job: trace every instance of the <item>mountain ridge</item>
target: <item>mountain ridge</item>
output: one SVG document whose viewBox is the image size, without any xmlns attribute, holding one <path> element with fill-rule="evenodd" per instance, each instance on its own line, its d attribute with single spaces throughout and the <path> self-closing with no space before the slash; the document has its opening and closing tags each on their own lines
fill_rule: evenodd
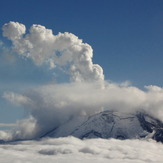
<svg viewBox="0 0 163 163">
<path fill-rule="evenodd" d="M 105 111 L 89 116 L 82 116 L 73 118 L 68 121 L 60 126 L 46 133 L 42 136 L 40 137 L 53 137 L 57 138 L 60 137 L 73 136 L 77 137 L 81 139 L 90 138 L 103 138 L 108 139 L 106 138 L 127 139 L 132 139 L 151 138 L 157 141 L 159 141 L 163 142 L 163 123 L 159 120 L 143 112 L 131 113 L 126 113 L 111 111 Z"/>
</svg>

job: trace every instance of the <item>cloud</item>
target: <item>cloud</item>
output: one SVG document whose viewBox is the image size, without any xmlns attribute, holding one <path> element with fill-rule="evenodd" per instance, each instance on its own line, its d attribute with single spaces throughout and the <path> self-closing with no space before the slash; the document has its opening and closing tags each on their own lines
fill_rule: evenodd
<svg viewBox="0 0 163 163">
<path fill-rule="evenodd" d="M 33 101 L 29 101 L 31 100 L 27 97 L 23 95 L 14 93 L 12 92 L 4 92 L 3 97 L 4 98 L 13 104 L 20 105 L 24 105 L 28 103 L 31 103 Z"/>
<path fill-rule="evenodd" d="M 52 149 L 43 149 L 39 151 L 40 154 L 45 155 L 51 155 L 64 154 L 68 154 L 72 153 L 72 150 L 68 149 L 63 149 L 59 148 L 55 149 L 54 148 Z"/>
<path fill-rule="evenodd" d="M 13 45 L 13 50 L 22 56 L 32 59 L 36 65 L 48 64 L 50 68 L 55 68 L 56 66 L 60 68 L 65 72 L 70 75 L 70 80 L 75 81 L 87 81 L 102 80 L 104 79 L 103 70 L 98 64 L 93 64 L 92 59 L 93 55 L 93 51 L 90 45 L 82 42 L 78 37 L 71 33 L 66 32 L 64 33 L 60 33 L 56 35 L 53 34 L 52 30 L 48 29 L 41 25 L 37 25 L 35 24 L 30 27 L 29 33 L 25 34 L 25 29 L 26 29 L 24 25 L 17 22 L 9 22 L 4 25 L 2 29 L 3 29 L 3 36 L 7 37 L 8 39 L 12 41 Z"/>
<path fill-rule="evenodd" d="M 152 140 L 144 141 L 146 140 L 127 140 L 105 139 L 96 139 L 82 140 L 72 137 L 65 137 L 67 138 L 49 139 L 43 139 L 39 141 L 34 141 L 16 142 L 4 145 L 0 144 L 0 162 L 41 162 L 39 163 L 48 162 L 61 162 L 59 163 L 70 162 L 111 162 L 119 163 L 123 162 L 128 163 L 134 162 L 141 163 L 158 162 L 162 162 L 163 158 L 162 154 L 163 152 L 163 145 Z"/>
<path fill-rule="evenodd" d="M 13 123 L 0 123 L 0 127 L 13 127 L 17 125 Z"/>
<path fill-rule="evenodd" d="M 39 86 L 20 93 L 12 92 L 4 92 L 3 98 L 15 105 L 18 105 L 24 108 L 29 113 L 29 117 L 23 120 L 17 121 L 17 127 L 12 131 L 5 133 L 4 132 L 0 133 L 0 138 L 4 139 L 4 134 L 8 135 L 5 140 L 26 139 L 31 139 L 36 138 L 57 127 L 71 118 L 79 116 L 89 116 L 104 110 L 113 110 L 123 112 L 134 112 L 143 110 L 161 120 L 163 119 L 163 115 L 162 111 L 163 105 L 163 88 L 156 86 L 147 86 L 145 91 L 130 85 L 129 81 L 119 84 L 106 81 L 104 79 L 103 69 L 98 65 L 93 63 L 92 59 L 93 55 L 93 50 L 91 46 L 83 41 L 73 34 L 67 32 L 54 35 L 52 30 L 48 29 L 41 25 L 32 25 L 27 33 L 24 25 L 17 22 L 9 22 L 3 26 L 3 35 L 12 41 L 12 50 L 21 56 L 31 60 L 38 66 L 46 64 L 52 69 L 58 68 L 70 76 L 70 82 L 66 83 L 58 84 L 55 83 Z M 83 151 L 88 152 L 92 150 L 92 149 L 83 148 Z"/>
<path fill-rule="evenodd" d="M 26 139 L 40 137 L 40 136 L 64 123 L 73 117 L 84 116 L 89 116 L 102 111 L 107 110 L 112 110 L 121 112 L 134 113 L 138 111 L 144 111 L 148 113 L 161 120 L 162 120 L 163 116 L 162 112 L 163 104 L 163 89 L 159 87 L 153 86 L 145 87 L 147 88 L 146 92 L 135 87 L 121 84 L 119 86 L 118 84 L 105 82 L 103 89 L 99 82 L 87 83 L 81 82 L 83 83 L 52 84 L 46 85 L 35 88 L 24 93 L 23 95 L 11 92 L 5 93 L 3 97 L 8 100 L 14 104 L 19 105 L 23 107 L 29 112 L 30 118 L 18 122 L 18 129 L 11 135 L 13 135 L 12 139 Z"/>
<path fill-rule="evenodd" d="M 16 22 L 12 22 L 12 20 L 10 23 L 6 24 L 5 23 L 2 29 L 3 29 L 3 36 L 6 37 L 11 40 L 16 40 L 21 38 L 23 34 L 25 34 L 26 29 L 24 25 L 20 23 Z"/>
<path fill-rule="evenodd" d="M 13 136 L 11 132 L 7 131 L 0 130 L 0 143 L 1 141 L 12 140 Z"/>
</svg>

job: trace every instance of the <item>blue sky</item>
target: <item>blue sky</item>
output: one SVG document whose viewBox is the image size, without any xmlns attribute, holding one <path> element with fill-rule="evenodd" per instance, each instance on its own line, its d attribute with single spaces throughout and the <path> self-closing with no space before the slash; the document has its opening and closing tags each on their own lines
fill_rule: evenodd
<svg viewBox="0 0 163 163">
<path fill-rule="evenodd" d="M 0 6 L 0 26 L 11 21 L 16 21 L 25 24 L 28 29 L 33 24 L 39 24 L 43 25 L 47 28 L 52 29 L 55 35 L 59 32 L 70 32 L 76 35 L 85 42 L 91 45 L 94 51 L 93 61 L 103 67 L 106 80 L 111 80 L 115 82 L 122 82 L 128 80 L 132 82 L 136 87 L 142 88 L 146 85 L 157 85 L 163 87 L 163 53 L 163 0 L 115 0 L 81 0 L 83 1 L 75 0 L 34 0 L 23 1 L 21 0 L 4 0 Z M 0 97 L 4 91 L 21 91 L 35 85 L 42 84 L 56 80 L 52 75 L 53 71 L 49 71 L 46 67 L 37 67 L 29 60 L 25 60 L 15 55 L 9 60 L 6 56 L 2 55 L 2 45 L 0 51 Z M 0 122 L 15 122 L 15 120 L 22 117 L 24 113 L 22 108 L 10 106 L 8 103 L 1 99 L 0 100 Z M 9 47 L 11 43 L 7 39 L 2 37 L 2 31 L 1 29 L 0 39 L 4 42 L 6 47 Z M 64 81 L 64 77 L 59 79 Z"/>
</svg>

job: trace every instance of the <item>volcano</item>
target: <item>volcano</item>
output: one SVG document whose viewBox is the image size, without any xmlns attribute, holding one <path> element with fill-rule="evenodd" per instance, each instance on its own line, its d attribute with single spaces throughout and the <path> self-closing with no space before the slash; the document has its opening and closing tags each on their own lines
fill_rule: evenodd
<svg viewBox="0 0 163 163">
<path fill-rule="evenodd" d="M 131 113 L 126 113 L 111 111 L 105 111 L 89 116 L 85 116 L 73 117 L 66 122 L 56 128 L 49 131 L 40 137 L 56 137 L 54 138 L 72 136 L 82 139 L 91 138 L 102 138 L 109 139 L 107 138 L 124 139 L 146 139 L 150 138 L 159 141 L 163 142 L 163 123 L 159 120 L 143 112 Z"/>
</svg>

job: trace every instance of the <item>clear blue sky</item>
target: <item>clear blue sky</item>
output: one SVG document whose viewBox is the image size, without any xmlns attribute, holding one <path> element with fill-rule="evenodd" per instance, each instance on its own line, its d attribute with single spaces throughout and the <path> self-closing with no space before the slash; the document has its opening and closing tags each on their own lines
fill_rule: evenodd
<svg viewBox="0 0 163 163">
<path fill-rule="evenodd" d="M 85 42 L 92 46 L 94 50 L 94 56 L 93 61 L 103 67 L 106 80 L 111 80 L 115 82 L 121 82 L 127 80 L 131 81 L 137 87 L 141 88 L 145 85 L 157 85 L 163 87 L 163 4 L 163 0 L 30 0 L 26 1 L 20 0 L 3 0 L 0 5 L 0 26 L 11 21 L 16 21 L 25 24 L 28 29 L 33 24 L 40 24 L 46 26 L 46 28 L 52 29 L 55 35 L 59 32 L 70 32 L 75 34 Z M 3 91 L 8 91 L 21 90 L 39 83 L 41 84 L 53 80 L 50 73 L 45 69 L 36 67 L 29 61 L 19 60 L 13 64 L 12 61 L 8 63 L 0 53 L 0 97 L 3 93 Z M 11 111 L 10 105 L 1 99 L 0 100 L 0 122 L 13 122 L 22 116 L 23 112 L 22 108 L 16 108 L 17 111 Z M 0 39 L 9 44 L 11 43 L 2 37 L 2 31 L 1 29 Z"/>
</svg>

